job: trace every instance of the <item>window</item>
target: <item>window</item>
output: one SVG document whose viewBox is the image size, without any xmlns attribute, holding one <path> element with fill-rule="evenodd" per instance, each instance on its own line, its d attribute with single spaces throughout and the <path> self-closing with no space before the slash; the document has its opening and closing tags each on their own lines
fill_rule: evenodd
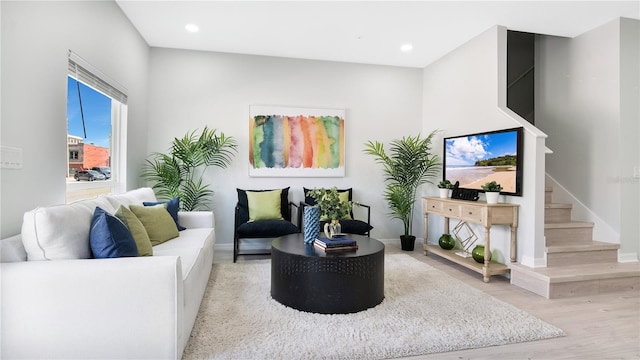
<svg viewBox="0 0 640 360">
<path fill-rule="evenodd" d="M 125 89 L 104 75 L 73 52 L 70 52 L 67 85 L 67 136 L 66 141 L 68 154 L 66 202 L 71 202 L 86 198 L 91 198 L 102 194 L 117 193 L 125 190 L 126 172 L 126 142 L 127 98 Z M 89 171 L 89 177 L 85 171 Z"/>
</svg>

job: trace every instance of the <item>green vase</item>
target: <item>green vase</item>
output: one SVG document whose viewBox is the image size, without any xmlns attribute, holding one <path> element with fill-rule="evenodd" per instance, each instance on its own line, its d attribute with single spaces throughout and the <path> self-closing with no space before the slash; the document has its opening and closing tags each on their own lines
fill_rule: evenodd
<svg viewBox="0 0 640 360">
<path fill-rule="evenodd" d="M 472 251 L 472 256 L 475 261 L 479 263 L 484 263 L 484 256 L 485 250 L 484 245 L 476 245 Z M 489 258 L 491 258 L 491 255 L 489 255 Z"/>
<path fill-rule="evenodd" d="M 439 239 L 439 244 L 442 249 L 449 250 L 453 249 L 455 246 L 455 239 L 449 234 L 443 234 Z"/>
</svg>

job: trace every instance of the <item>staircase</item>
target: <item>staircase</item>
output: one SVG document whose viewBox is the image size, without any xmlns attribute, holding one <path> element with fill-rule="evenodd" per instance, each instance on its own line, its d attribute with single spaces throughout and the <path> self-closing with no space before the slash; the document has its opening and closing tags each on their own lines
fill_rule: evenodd
<svg viewBox="0 0 640 360">
<path fill-rule="evenodd" d="M 517 264 L 511 264 L 511 283 L 549 299 L 560 298 L 626 291 L 640 291 L 640 263 L 618 263 L 617 258 L 618 244 L 607 243 L 593 240 L 593 223 L 572 220 L 571 216 L 572 204 L 560 204 L 552 202 L 552 188 L 547 188 L 545 195 L 545 232 L 547 268 L 531 268 Z"/>
</svg>

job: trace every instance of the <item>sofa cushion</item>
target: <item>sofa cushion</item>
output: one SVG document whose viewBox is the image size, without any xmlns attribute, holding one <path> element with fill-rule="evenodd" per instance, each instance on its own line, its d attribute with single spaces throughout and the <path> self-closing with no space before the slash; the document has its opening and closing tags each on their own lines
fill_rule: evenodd
<svg viewBox="0 0 640 360">
<path fill-rule="evenodd" d="M 138 249 L 138 256 L 153 256 L 153 249 L 147 232 L 144 226 L 133 212 L 127 207 L 121 204 L 115 213 L 115 214 L 127 227 L 131 233 Z"/>
<path fill-rule="evenodd" d="M 347 219 L 345 220 L 340 220 L 341 232 L 351 234 L 365 235 L 374 227 L 369 224 L 365 222 L 360 220 Z M 324 229 L 324 224 L 328 221 L 321 221 L 321 229 Z"/>
<path fill-rule="evenodd" d="M 284 220 L 259 220 L 261 221 L 247 222 L 242 224 L 237 228 L 237 233 L 240 238 L 250 238 L 248 237 L 263 238 L 278 237 L 299 232 L 298 228 L 291 222 Z"/>
<path fill-rule="evenodd" d="M 181 232 L 179 237 L 157 245 L 153 247 L 154 252 L 173 249 L 184 248 L 203 248 L 208 239 L 213 232 L 211 228 L 195 228 L 193 229 L 187 229 Z"/>
<path fill-rule="evenodd" d="M 186 280 L 190 275 L 199 258 L 204 254 L 210 254 L 207 258 L 211 257 L 215 241 L 215 237 L 211 228 L 201 228 L 199 229 L 188 229 L 180 233 L 179 237 L 170 241 L 165 242 L 154 247 L 154 252 L 155 256 L 180 256 L 183 278 Z M 185 294 L 189 294 L 188 293 L 185 287 Z M 211 263 L 207 266 L 211 267 Z"/>
<path fill-rule="evenodd" d="M 145 206 L 154 206 L 160 204 L 166 204 L 167 210 L 175 222 L 176 226 L 179 231 L 185 230 L 186 228 L 180 225 L 178 219 L 178 213 L 180 209 L 180 199 L 181 198 L 177 197 L 173 199 L 165 202 L 150 202 L 144 201 L 143 204 Z"/>
<path fill-rule="evenodd" d="M 130 232 L 125 224 L 115 216 L 108 213 L 100 207 L 96 207 L 91 223 L 90 238 L 90 245 L 94 258 L 105 258 L 134 257 L 138 255 L 138 250 L 135 242 Z"/>
<path fill-rule="evenodd" d="M 141 222 L 146 230 L 152 245 L 154 246 L 179 236 L 179 232 L 171 216 L 166 209 L 166 205 L 162 204 L 153 206 L 130 205 L 130 209 Z"/>
<path fill-rule="evenodd" d="M 23 223 L 21 232 L 23 244 L 29 260 L 83 259 L 92 258 L 89 240 L 90 226 L 95 208 L 100 207 L 109 212 L 115 212 L 115 210 L 107 199 L 103 197 L 80 201 L 69 204 L 40 207 L 25 213 L 23 217 Z"/>
</svg>

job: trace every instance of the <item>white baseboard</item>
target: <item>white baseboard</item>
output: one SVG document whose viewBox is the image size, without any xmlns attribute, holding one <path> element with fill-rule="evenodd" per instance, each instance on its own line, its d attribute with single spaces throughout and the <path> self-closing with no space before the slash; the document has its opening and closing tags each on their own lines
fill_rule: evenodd
<svg viewBox="0 0 640 360">
<path fill-rule="evenodd" d="M 223 251 L 232 251 L 233 249 L 233 243 L 222 243 L 218 244 L 218 243 L 214 245 L 214 251 L 218 250 Z"/>
<path fill-rule="evenodd" d="M 547 266 L 546 262 L 546 258 L 535 258 L 527 256 L 523 256 L 520 262 L 520 264 L 531 268 L 543 268 Z"/>
<path fill-rule="evenodd" d="M 630 263 L 639 262 L 638 257 L 638 253 L 635 252 L 625 253 L 618 252 L 618 262 L 623 263 Z"/>
</svg>

